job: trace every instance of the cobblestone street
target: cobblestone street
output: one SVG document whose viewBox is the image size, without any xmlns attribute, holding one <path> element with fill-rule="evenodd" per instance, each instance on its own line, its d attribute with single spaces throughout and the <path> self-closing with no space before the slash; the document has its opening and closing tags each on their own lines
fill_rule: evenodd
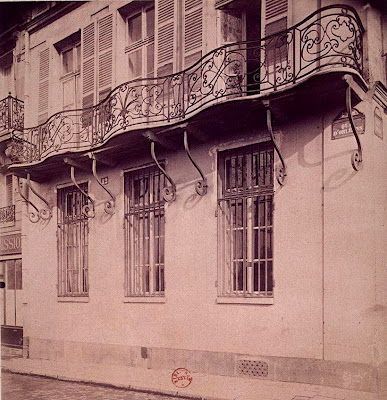
<svg viewBox="0 0 387 400">
<path fill-rule="evenodd" d="M 164 400 L 177 399 L 174 397 L 164 396 L 119 389 L 87 384 L 70 382 L 47 378 L 2 372 L 1 381 L 1 399 L 4 400 Z"/>
</svg>

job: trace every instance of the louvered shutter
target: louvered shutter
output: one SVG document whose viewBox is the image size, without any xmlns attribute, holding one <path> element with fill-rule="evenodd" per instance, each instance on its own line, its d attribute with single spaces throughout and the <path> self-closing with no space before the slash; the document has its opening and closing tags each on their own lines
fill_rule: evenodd
<svg viewBox="0 0 387 400">
<path fill-rule="evenodd" d="M 49 90 L 49 58 L 50 56 L 49 49 L 45 49 L 39 53 L 39 80 L 38 103 L 38 122 L 39 124 L 43 122 L 47 119 L 48 115 Z"/>
<path fill-rule="evenodd" d="M 288 0 L 266 0 L 265 5 L 265 17 L 264 24 L 265 26 L 263 32 L 265 32 L 265 36 L 267 36 L 278 31 L 282 30 L 284 25 L 286 26 L 287 20 L 288 4 Z M 281 21 L 280 23 L 276 21 Z"/>
<path fill-rule="evenodd" d="M 82 108 L 86 108 L 91 106 L 94 104 L 95 82 L 95 53 L 96 49 L 95 36 L 95 24 L 91 23 L 84 28 L 82 32 L 82 77 L 83 81 L 82 88 Z"/>
<path fill-rule="evenodd" d="M 174 25 L 175 13 L 175 0 L 156 0 L 156 19 L 158 28 L 156 33 L 157 51 L 157 75 L 160 76 L 172 73 L 174 68 L 174 55 L 176 50 L 175 41 L 175 29 Z"/>
<path fill-rule="evenodd" d="M 189 67 L 202 57 L 202 38 L 203 0 L 185 0 L 184 5 L 184 68 Z"/>
<path fill-rule="evenodd" d="M 113 17 L 111 13 L 98 21 L 98 97 L 97 101 L 103 100 L 111 89 L 112 85 L 113 54 L 112 50 L 113 40 Z"/>
<path fill-rule="evenodd" d="M 11 175 L 7 175 L 6 178 L 6 204 L 7 206 L 11 206 L 13 203 L 13 176 Z"/>
</svg>

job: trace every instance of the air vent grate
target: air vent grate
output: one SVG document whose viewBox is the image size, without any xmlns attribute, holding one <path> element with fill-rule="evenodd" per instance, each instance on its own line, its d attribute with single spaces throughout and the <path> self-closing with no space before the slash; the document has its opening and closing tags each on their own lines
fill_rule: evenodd
<svg viewBox="0 0 387 400">
<path fill-rule="evenodd" d="M 238 375 L 251 376 L 256 377 L 258 376 L 263 377 L 267 377 L 268 375 L 268 365 L 267 363 L 263 361 L 251 360 L 238 360 L 237 369 Z"/>
</svg>

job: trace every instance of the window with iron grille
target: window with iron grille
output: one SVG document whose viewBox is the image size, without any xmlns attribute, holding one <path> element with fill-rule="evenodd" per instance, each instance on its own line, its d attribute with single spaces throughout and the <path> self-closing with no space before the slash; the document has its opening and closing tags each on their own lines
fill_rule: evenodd
<svg viewBox="0 0 387 400">
<path fill-rule="evenodd" d="M 59 292 L 59 296 L 88 296 L 88 220 L 84 212 L 84 208 L 88 205 L 88 200 L 86 196 L 74 186 L 58 189 L 57 195 L 58 197 L 58 242 L 59 282 L 58 286 Z M 88 183 L 79 185 L 86 194 L 88 187 Z"/>
<path fill-rule="evenodd" d="M 165 178 L 156 167 L 149 167 L 125 173 L 125 213 L 126 257 L 126 296 L 140 296 L 144 297 L 157 296 L 164 296 L 165 289 L 164 276 L 164 227 L 165 223 L 164 202 L 162 195 L 162 190 L 165 185 Z"/>
<path fill-rule="evenodd" d="M 219 252 L 220 259 L 218 284 L 219 296 L 242 297 L 273 297 L 273 172 L 273 148 L 271 143 L 266 142 L 250 146 L 219 152 L 218 168 L 219 182 L 218 207 Z"/>
</svg>

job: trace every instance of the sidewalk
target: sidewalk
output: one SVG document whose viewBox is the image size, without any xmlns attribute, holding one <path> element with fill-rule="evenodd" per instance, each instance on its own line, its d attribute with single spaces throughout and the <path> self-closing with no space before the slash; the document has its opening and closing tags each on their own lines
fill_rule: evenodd
<svg viewBox="0 0 387 400">
<path fill-rule="evenodd" d="M 207 399 L 228 400 L 333 400 L 386 400 L 382 396 L 375 393 L 360 392 L 330 387 L 298 383 L 277 382 L 263 379 L 247 379 L 225 376 L 206 375 L 192 372 L 192 382 L 187 388 L 177 388 L 172 384 L 171 377 L 173 371 L 161 370 L 141 369 L 119 365 L 77 364 L 64 362 L 60 363 L 47 360 L 34 360 L 21 358 L 17 351 L 12 351 L 2 353 L 2 370 L 27 374 L 34 374 L 68 380 L 97 383 L 135 390 L 147 390 L 170 395 L 175 395 Z"/>
</svg>

